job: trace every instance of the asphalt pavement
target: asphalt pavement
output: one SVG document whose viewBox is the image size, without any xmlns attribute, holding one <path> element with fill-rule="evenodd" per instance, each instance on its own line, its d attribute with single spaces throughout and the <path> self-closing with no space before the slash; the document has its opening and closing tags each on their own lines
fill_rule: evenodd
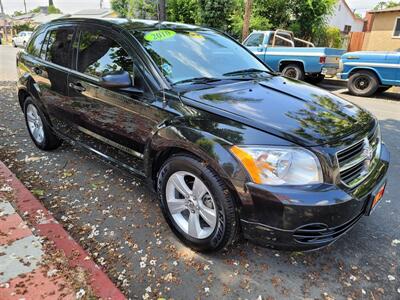
<svg viewBox="0 0 400 300">
<path fill-rule="evenodd" d="M 164 221 L 159 207 L 155 198 L 141 181 L 100 161 L 97 157 L 65 143 L 56 151 L 44 152 L 37 149 L 30 140 L 15 93 L 15 50 L 7 46 L 0 46 L 0 90 L 0 158 L 41 201 L 72 236 L 106 272 L 128 298 L 154 299 L 159 297 L 181 299 L 329 299 L 400 299 L 400 94 L 396 90 L 379 95 L 375 98 L 361 98 L 348 95 L 343 87 L 323 82 L 321 86 L 371 111 L 380 120 L 383 138 L 391 152 L 391 164 L 386 194 L 372 216 L 363 218 L 352 230 L 334 244 L 324 249 L 308 253 L 275 251 L 242 241 L 226 252 L 206 255 L 193 252 L 182 245 L 174 236 Z"/>
</svg>

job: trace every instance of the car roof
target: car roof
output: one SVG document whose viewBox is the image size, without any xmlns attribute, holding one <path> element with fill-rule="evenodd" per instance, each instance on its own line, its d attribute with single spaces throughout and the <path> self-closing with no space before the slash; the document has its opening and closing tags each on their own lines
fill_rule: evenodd
<svg viewBox="0 0 400 300">
<path fill-rule="evenodd" d="M 160 22 L 156 20 L 133 19 L 121 18 L 83 18 L 68 17 L 64 18 L 60 18 L 52 21 L 46 24 L 56 24 L 72 22 L 92 24 L 116 25 L 130 31 L 151 30 L 163 29 L 186 30 L 193 30 L 200 29 L 205 30 L 207 29 L 198 26 L 180 23 L 170 22 Z"/>
</svg>

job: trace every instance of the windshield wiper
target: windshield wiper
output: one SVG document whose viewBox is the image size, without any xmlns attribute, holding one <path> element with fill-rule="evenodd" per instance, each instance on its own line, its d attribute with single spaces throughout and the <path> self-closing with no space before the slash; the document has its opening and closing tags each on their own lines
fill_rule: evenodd
<svg viewBox="0 0 400 300">
<path fill-rule="evenodd" d="M 231 76 L 244 74 L 257 73 L 266 73 L 270 74 L 272 73 L 266 70 L 262 70 L 253 68 L 248 68 L 250 69 L 246 69 L 234 71 L 223 74 L 223 76 Z"/>
<path fill-rule="evenodd" d="M 187 83 L 196 83 L 201 84 L 213 82 L 221 81 L 221 79 L 209 77 L 194 77 L 196 78 L 191 78 L 178 81 L 173 83 L 173 85 Z"/>
</svg>

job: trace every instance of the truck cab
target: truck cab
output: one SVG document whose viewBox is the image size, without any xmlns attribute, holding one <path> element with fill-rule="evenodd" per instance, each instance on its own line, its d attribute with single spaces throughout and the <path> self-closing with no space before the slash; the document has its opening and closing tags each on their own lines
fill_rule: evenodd
<svg viewBox="0 0 400 300">
<path fill-rule="evenodd" d="M 350 52 L 343 55 L 340 64 L 340 72 L 338 75 L 339 79 L 348 80 L 347 85 L 351 94 L 358 96 L 370 96 L 378 92 L 383 92 L 394 86 L 400 86 L 400 50 L 391 52 L 367 51 Z"/>
<path fill-rule="evenodd" d="M 279 29 L 274 31 L 254 31 L 244 40 L 243 44 L 259 58 L 272 69 L 277 72 L 281 72 L 285 76 L 300 80 L 306 80 L 312 83 L 317 83 L 323 80 L 326 75 L 335 75 L 339 67 L 339 61 L 341 56 L 345 51 L 340 49 L 317 47 L 312 43 L 295 37 L 293 33 L 289 31 Z"/>
</svg>

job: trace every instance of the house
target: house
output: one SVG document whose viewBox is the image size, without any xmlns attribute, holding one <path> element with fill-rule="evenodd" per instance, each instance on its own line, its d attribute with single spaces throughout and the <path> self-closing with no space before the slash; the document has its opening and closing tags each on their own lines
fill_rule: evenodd
<svg viewBox="0 0 400 300">
<path fill-rule="evenodd" d="M 366 50 L 379 51 L 379 50 L 386 51 L 391 51 L 400 49 L 400 6 L 395 7 L 381 10 L 377 10 L 368 12 L 366 17 L 367 21 L 365 28 L 365 33 L 362 50 Z"/>
<path fill-rule="evenodd" d="M 70 17 L 83 18 L 111 18 L 119 16 L 117 14 L 117 13 L 110 9 L 104 8 L 101 8 L 97 9 L 87 9 L 76 12 L 70 15 Z"/>
<path fill-rule="evenodd" d="M 338 0 L 333 13 L 329 18 L 327 22 L 329 26 L 337 28 L 344 34 L 348 34 L 351 32 L 362 32 L 364 25 L 364 20 L 355 15 L 353 11 L 348 5 L 345 0 Z"/>
</svg>

